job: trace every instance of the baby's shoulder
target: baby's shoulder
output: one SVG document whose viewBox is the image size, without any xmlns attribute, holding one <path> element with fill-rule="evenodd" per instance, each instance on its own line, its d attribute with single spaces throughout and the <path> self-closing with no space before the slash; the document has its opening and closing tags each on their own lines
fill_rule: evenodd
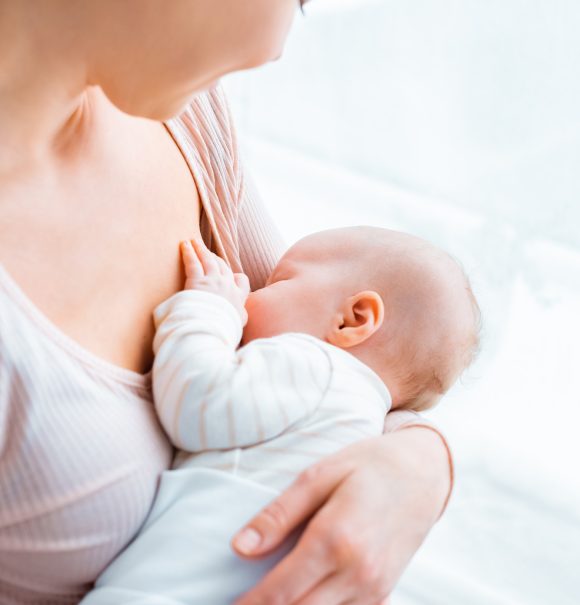
<svg viewBox="0 0 580 605">
<path fill-rule="evenodd" d="M 345 394 L 352 399 L 355 394 L 357 398 L 386 401 L 390 406 L 390 395 L 387 388 L 376 373 L 350 353 L 318 338 L 304 333 L 287 333 L 268 338 L 258 339 L 245 346 L 249 355 L 259 354 L 268 365 L 274 366 L 278 365 L 286 367 L 291 380 L 308 377 L 316 381 L 330 398 L 335 398 Z"/>
<path fill-rule="evenodd" d="M 239 349 L 239 354 L 248 361 L 257 356 L 270 365 L 283 364 L 291 368 L 315 371 L 321 376 L 331 373 L 335 365 L 330 345 L 319 339 L 310 335 L 302 333 L 285 333 L 279 335 L 254 340 Z"/>
</svg>

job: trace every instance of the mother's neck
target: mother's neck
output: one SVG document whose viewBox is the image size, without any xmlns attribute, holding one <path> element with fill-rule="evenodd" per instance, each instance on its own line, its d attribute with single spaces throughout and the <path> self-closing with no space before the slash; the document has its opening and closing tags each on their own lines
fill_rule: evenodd
<svg viewBox="0 0 580 605">
<path fill-rule="evenodd" d="M 78 136 L 85 131 L 90 109 L 87 92 L 87 82 L 82 55 L 70 34 L 62 35 L 62 24 L 56 24 L 41 10 L 44 3 L 16 2 L 8 0 L 0 0 L 0 181 L 17 177 L 21 173 L 69 151 L 71 146 L 77 143 Z"/>
</svg>

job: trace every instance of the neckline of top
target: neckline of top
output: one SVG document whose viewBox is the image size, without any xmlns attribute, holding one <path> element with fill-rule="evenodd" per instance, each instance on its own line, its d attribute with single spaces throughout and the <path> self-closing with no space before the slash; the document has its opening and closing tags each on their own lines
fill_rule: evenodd
<svg viewBox="0 0 580 605">
<path fill-rule="evenodd" d="M 118 365 L 103 358 L 90 351 L 69 336 L 48 318 L 26 294 L 0 262 L 0 285 L 19 307 L 50 340 L 70 355 L 98 372 L 125 384 L 129 386 L 141 389 L 150 390 L 151 386 L 151 370 L 145 373 L 141 373 Z"/>
</svg>

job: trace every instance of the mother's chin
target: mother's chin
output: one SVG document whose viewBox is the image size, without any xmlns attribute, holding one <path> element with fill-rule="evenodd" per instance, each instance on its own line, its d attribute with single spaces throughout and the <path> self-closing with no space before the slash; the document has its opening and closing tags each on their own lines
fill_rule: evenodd
<svg viewBox="0 0 580 605">
<path fill-rule="evenodd" d="M 247 2 L 236 0 L 174 0 L 162 3 L 157 0 L 86 0 L 75 11 L 75 29 L 84 33 L 72 55 L 84 61 L 88 81 L 101 87 L 111 102 L 125 113 L 157 120 L 166 120 L 179 114 L 194 96 L 211 88 L 226 74 L 259 66 L 280 56 L 298 4 L 295 0 L 254 0 Z M 66 4 L 73 0 L 61 0 Z"/>
</svg>

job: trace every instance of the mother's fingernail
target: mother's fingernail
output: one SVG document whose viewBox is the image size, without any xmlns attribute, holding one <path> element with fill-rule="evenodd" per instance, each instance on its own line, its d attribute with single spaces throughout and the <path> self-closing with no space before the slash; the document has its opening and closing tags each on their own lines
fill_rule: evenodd
<svg viewBox="0 0 580 605">
<path fill-rule="evenodd" d="M 242 553 L 252 553 L 259 545 L 262 538 L 259 532 L 252 528 L 248 528 L 241 531 L 234 540 L 235 547 Z"/>
</svg>

